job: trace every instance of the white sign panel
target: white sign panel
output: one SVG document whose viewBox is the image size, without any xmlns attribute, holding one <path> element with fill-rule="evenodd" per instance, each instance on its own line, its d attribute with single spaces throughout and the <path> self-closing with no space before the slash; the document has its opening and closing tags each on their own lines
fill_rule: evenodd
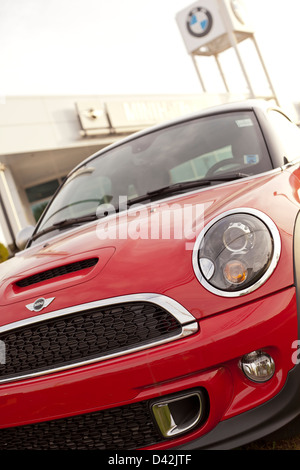
<svg viewBox="0 0 300 470">
<path fill-rule="evenodd" d="M 98 130 L 103 129 L 106 133 L 109 129 L 109 124 L 106 112 L 105 105 L 102 101 L 98 100 L 81 100 L 76 103 L 76 106 L 80 122 L 83 130 Z"/>
<path fill-rule="evenodd" d="M 176 16 L 176 20 L 188 52 L 191 53 L 225 35 L 230 31 L 248 32 L 252 31 L 248 24 L 248 18 L 242 0 L 198 0 L 198 1 L 180 11 Z"/>
<path fill-rule="evenodd" d="M 217 38 L 218 37 L 226 33 L 226 29 L 219 11 L 219 5 L 217 0 L 200 0 L 179 12 L 176 16 L 176 20 L 188 52 L 190 53 L 196 50 Z"/>
<path fill-rule="evenodd" d="M 225 9 L 223 10 L 227 12 L 231 29 L 236 32 L 245 32 L 252 33 L 254 32 L 245 3 L 241 0 L 221 0 L 224 4 Z"/>
</svg>

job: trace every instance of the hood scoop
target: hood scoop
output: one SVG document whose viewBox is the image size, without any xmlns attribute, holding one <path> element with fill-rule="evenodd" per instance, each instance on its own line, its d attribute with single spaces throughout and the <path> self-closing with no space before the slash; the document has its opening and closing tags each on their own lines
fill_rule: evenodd
<svg viewBox="0 0 300 470">
<path fill-rule="evenodd" d="M 25 288 L 33 285 L 42 282 L 68 274 L 69 274 L 89 268 L 93 267 L 98 263 L 98 258 L 91 258 L 74 262 L 43 271 L 16 281 L 15 285 L 16 285 L 20 288 Z"/>
</svg>

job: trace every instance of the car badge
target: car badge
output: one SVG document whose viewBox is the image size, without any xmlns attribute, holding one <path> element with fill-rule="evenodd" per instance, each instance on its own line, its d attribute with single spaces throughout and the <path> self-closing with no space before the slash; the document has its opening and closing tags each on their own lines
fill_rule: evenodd
<svg viewBox="0 0 300 470">
<path fill-rule="evenodd" d="M 56 297 L 51 297 L 53 298 L 44 299 L 46 298 L 38 298 L 34 303 L 28 304 L 26 306 L 27 309 L 31 311 L 38 312 L 40 311 L 49 305 L 55 298 Z"/>
</svg>

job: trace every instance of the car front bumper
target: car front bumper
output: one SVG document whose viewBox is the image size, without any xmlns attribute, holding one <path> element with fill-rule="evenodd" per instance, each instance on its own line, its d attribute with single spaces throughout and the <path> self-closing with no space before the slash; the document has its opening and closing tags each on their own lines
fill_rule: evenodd
<svg viewBox="0 0 300 470">
<path fill-rule="evenodd" d="M 291 287 L 275 294 L 230 310 L 199 320 L 199 330 L 192 335 L 105 360 L 47 374 L 0 384 L 0 448 L 45 448 L 161 449 L 231 448 L 247 443 L 279 428 L 297 415 L 300 411 L 297 396 L 300 386 L 300 373 L 295 358 L 293 346 L 297 340 L 298 321 L 295 289 Z M 203 414 L 199 424 L 188 431 L 170 438 L 160 435 L 150 407 L 167 397 L 177 397 L 195 390 L 203 391 Z M 265 383 L 255 383 L 246 378 L 240 367 L 241 357 L 255 350 L 263 350 L 273 357 L 276 367 L 274 376 Z M 101 441 L 104 428 L 108 429 L 110 437 Z M 71 430 L 77 428 L 77 433 L 73 440 Z M 149 426 L 154 428 L 152 433 L 144 432 Z M 141 405 L 143 410 L 134 411 Z M 124 421 L 127 427 L 122 429 Z"/>
</svg>

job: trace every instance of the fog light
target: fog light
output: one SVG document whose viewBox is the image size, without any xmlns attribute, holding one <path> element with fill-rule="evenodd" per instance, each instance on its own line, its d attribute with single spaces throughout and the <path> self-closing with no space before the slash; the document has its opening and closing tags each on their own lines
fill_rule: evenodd
<svg viewBox="0 0 300 470">
<path fill-rule="evenodd" d="M 265 382 L 271 379 L 274 374 L 275 370 L 275 363 L 271 356 L 267 354 L 262 351 L 254 351 L 242 357 L 241 363 L 241 367 L 246 376 L 251 380 L 257 382 Z"/>
</svg>

